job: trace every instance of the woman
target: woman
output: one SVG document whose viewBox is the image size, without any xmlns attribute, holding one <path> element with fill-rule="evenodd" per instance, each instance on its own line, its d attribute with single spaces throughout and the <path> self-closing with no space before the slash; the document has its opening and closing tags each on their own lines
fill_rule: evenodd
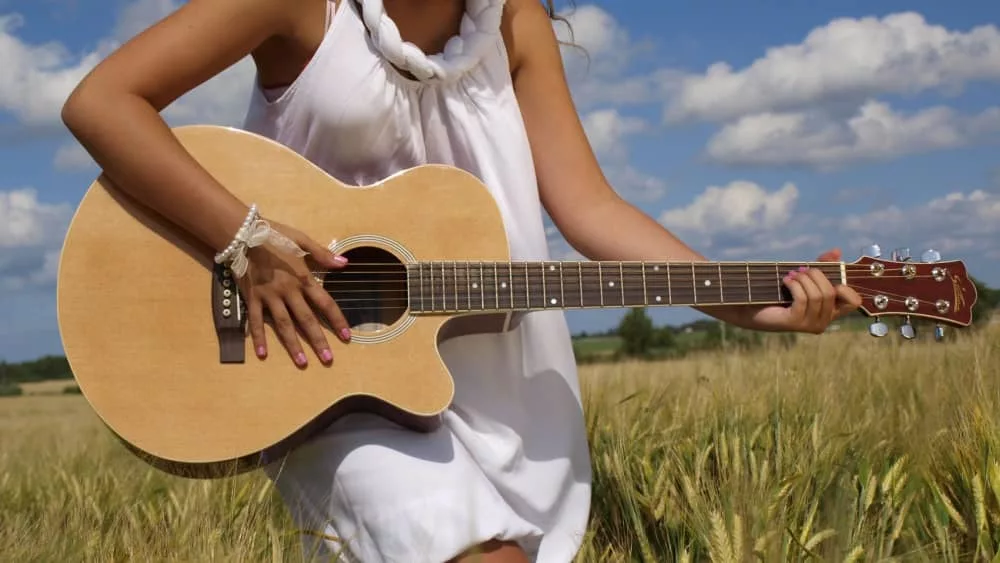
<svg viewBox="0 0 1000 563">
<path fill-rule="evenodd" d="M 616 195 L 598 166 L 572 104 L 551 23 L 554 7 L 532 0 L 193 0 L 110 55 L 76 88 L 62 111 L 65 123 L 112 180 L 220 252 L 219 261 L 229 263 L 244 252 L 250 266 L 239 283 L 249 297 L 250 329 L 259 356 L 265 356 L 263 313 L 268 310 L 291 360 L 305 366 L 313 355 L 323 363 L 333 360 L 327 339 L 309 305 L 321 311 L 346 342 L 351 332 L 335 303 L 307 274 L 309 267 L 298 254 L 289 254 L 277 237 L 251 249 L 233 238 L 243 225 L 258 221 L 248 206 L 215 182 L 176 142 L 158 112 L 170 102 L 249 54 L 258 72 L 245 127 L 287 145 L 345 183 L 367 184 L 419 163 L 435 162 L 464 167 L 484 181 L 500 205 L 514 258 L 540 260 L 547 256 L 541 212 L 543 206 L 571 245 L 590 259 L 703 259 L 665 229 Z M 574 362 L 563 315 L 556 311 L 527 314 L 517 328 L 507 333 L 469 336 L 444 344 L 440 353 L 456 376 L 456 397 L 439 431 L 425 435 L 404 431 L 370 414 L 345 417 L 268 471 L 300 526 L 329 536 L 316 547 L 359 561 L 397 561 L 568 562 L 574 557 L 586 528 L 590 494 L 590 468 Z M 723 321 L 758 330 L 820 332 L 840 313 L 861 303 L 853 290 L 833 286 L 818 271 L 790 272 L 784 280 L 795 299 L 791 307 L 731 307 L 706 310 Z M 343 260 L 290 226 L 275 227 L 327 268 L 341 267 Z M 836 250 L 820 259 L 839 260 Z M 299 341 L 297 324 L 309 343 Z"/>
</svg>

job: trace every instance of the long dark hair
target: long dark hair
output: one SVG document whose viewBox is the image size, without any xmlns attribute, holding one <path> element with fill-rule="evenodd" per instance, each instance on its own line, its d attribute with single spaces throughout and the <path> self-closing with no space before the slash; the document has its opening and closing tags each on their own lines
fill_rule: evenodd
<svg viewBox="0 0 1000 563">
<path fill-rule="evenodd" d="M 551 20 L 559 22 L 563 24 L 569 32 L 570 40 L 566 41 L 560 40 L 560 44 L 569 46 L 582 50 L 586 56 L 585 51 L 573 41 L 573 32 L 571 24 L 566 17 L 558 13 L 555 7 L 555 0 L 541 0 Z M 575 7 L 575 3 L 573 0 L 569 0 L 570 7 Z"/>
</svg>

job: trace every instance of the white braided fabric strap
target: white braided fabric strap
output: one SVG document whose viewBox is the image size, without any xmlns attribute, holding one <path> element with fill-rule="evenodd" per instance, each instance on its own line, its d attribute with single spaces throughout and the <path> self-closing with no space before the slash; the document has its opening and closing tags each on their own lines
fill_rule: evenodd
<svg viewBox="0 0 1000 563">
<path fill-rule="evenodd" d="M 221 264 L 226 263 L 236 278 L 243 278 L 249 266 L 247 251 L 268 242 L 279 250 L 300 257 L 308 254 L 303 250 L 291 239 L 271 227 L 269 223 L 260 217 L 256 205 L 251 205 L 247 216 L 231 243 L 221 252 L 215 256 L 215 262 Z"/>
<path fill-rule="evenodd" d="M 396 25 L 386 13 L 382 0 L 360 0 L 363 10 L 363 20 L 376 47 L 386 59 L 398 68 L 407 71 L 420 81 L 450 81 L 462 75 L 479 63 L 485 54 L 499 38 L 502 13 L 505 0 L 466 0 L 466 8 L 462 19 L 459 33 L 447 42 L 442 52 L 428 56 L 418 47 L 412 43 L 403 41 Z"/>
</svg>

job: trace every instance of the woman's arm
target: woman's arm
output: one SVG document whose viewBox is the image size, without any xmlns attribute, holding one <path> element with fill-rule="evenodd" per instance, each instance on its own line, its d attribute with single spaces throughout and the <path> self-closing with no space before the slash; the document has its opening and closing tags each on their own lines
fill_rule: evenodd
<svg viewBox="0 0 1000 563">
<path fill-rule="evenodd" d="M 190 0 L 175 12 L 128 42 L 100 63 L 69 96 L 61 114 L 66 125 L 115 185 L 219 252 L 230 244 L 248 213 L 248 206 L 215 180 L 179 143 L 159 113 L 168 104 L 248 55 L 270 39 L 291 36 L 306 7 L 321 5 L 315 0 Z M 331 297 L 313 280 L 306 263 L 267 244 L 250 249 L 251 270 L 239 283 L 248 304 L 250 333 L 259 357 L 267 354 L 263 320 L 264 307 L 272 314 L 279 338 L 299 366 L 307 363 L 296 329 L 296 320 L 319 357 L 326 363 L 333 358 L 321 326 L 307 302 L 312 301 L 346 342 L 350 335 L 346 321 Z M 277 227 L 324 266 L 334 268 L 342 265 L 326 248 L 290 227 Z"/>
<path fill-rule="evenodd" d="M 290 31 L 294 1 L 270 0 L 192 0 L 171 15 L 137 36 L 101 62 L 73 91 L 62 110 L 63 122 L 117 186 L 190 232 L 217 251 L 229 243 L 244 218 L 249 207 L 215 182 L 175 139 L 159 112 L 173 101 L 240 60 L 269 38 Z"/>
<path fill-rule="evenodd" d="M 593 260 L 705 260 L 702 256 L 650 217 L 618 196 L 606 179 L 591 148 L 571 98 L 557 42 L 549 18 L 537 0 L 512 0 L 509 5 L 513 8 L 508 26 L 513 41 L 512 68 L 514 84 L 532 148 L 542 202 L 557 227 L 573 248 Z M 808 332 L 823 332 L 837 310 L 852 310 L 861 303 L 855 291 L 843 286 L 834 287 L 820 271 L 793 272 L 785 282 L 796 301 L 791 308 L 726 306 L 698 308 L 703 312 L 735 325 L 762 330 L 794 330 Z M 835 251 L 820 257 L 825 260 L 839 260 L 839 253 Z M 845 304 L 836 304 L 838 296 Z"/>
</svg>

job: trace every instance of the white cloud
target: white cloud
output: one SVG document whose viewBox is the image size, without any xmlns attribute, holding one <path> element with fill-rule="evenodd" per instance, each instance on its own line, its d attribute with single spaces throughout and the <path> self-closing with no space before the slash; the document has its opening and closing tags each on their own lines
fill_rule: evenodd
<svg viewBox="0 0 1000 563">
<path fill-rule="evenodd" d="M 627 137 L 648 130 L 646 122 L 639 118 L 622 116 L 617 109 L 601 109 L 586 114 L 582 119 L 583 125 L 591 145 L 599 157 L 605 156 L 618 159 L 626 158 L 627 153 L 624 142 Z"/>
<path fill-rule="evenodd" d="M 0 15 L 0 88 L 0 112 L 10 113 L 20 122 L 29 126 L 49 126 L 58 122 L 61 108 L 70 92 L 91 69 L 114 49 L 137 33 L 176 9 L 179 4 L 168 0 L 135 0 L 124 7 L 112 34 L 98 41 L 92 51 L 81 54 L 72 53 L 61 43 L 28 44 L 15 34 L 25 22 L 19 14 Z M 197 122 L 237 126 L 243 119 L 254 74 L 253 62 L 248 57 L 174 102 L 163 114 L 172 125 Z"/>
<path fill-rule="evenodd" d="M 660 199 L 667 193 L 667 183 L 659 178 L 644 173 L 629 164 L 611 164 L 603 167 L 603 171 L 611 186 L 625 199 L 633 203 L 652 202 Z"/>
<path fill-rule="evenodd" d="M 715 259 L 782 259 L 786 256 L 800 258 L 834 247 L 841 247 L 846 260 L 852 260 L 862 248 L 874 242 L 881 243 L 885 256 L 895 247 L 908 247 L 916 259 L 924 249 L 933 248 L 941 252 L 946 260 L 989 259 L 998 255 L 995 242 L 1000 239 L 1000 193 L 982 190 L 958 191 L 910 205 L 891 204 L 863 213 L 851 213 L 837 217 L 800 212 L 796 209 L 798 190 L 794 184 L 787 183 L 779 189 L 770 191 L 752 182 L 740 180 L 721 186 L 709 187 L 686 206 L 667 210 L 660 215 L 660 222 L 695 248 Z"/>
<path fill-rule="evenodd" d="M 563 13 L 570 26 L 572 34 L 564 22 L 552 22 L 557 36 L 561 41 L 573 44 L 562 46 L 563 60 L 568 80 L 577 105 L 584 108 L 600 104 L 623 104 L 648 102 L 661 98 L 664 84 L 676 73 L 667 70 L 645 73 L 629 72 L 630 66 L 636 57 L 651 50 L 652 46 L 647 42 L 635 41 L 624 27 L 610 14 L 598 6 L 587 4 Z"/>
<path fill-rule="evenodd" d="M 777 190 L 769 191 L 754 182 L 738 180 L 723 186 L 709 186 L 687 206 L 666 210 L 658 217 L 662 224 L 690 244 L 702 251 L 711 250 L 726 257 L 737 256 L 747 258 L 765 253 L 793 250 L 817 242 L 817 236 L 809 234 L 788 235 L 800 191 L 794 183 L 786 183 Z"/>
<path fill-rule="evenodd" d="M 893 204 L 867 213 L 847 215 L 840 223 L 840 228 L 855 246 L 860 247 L 871 242 L 885 238 L 887 233 L 902 246 L 909 245 L 913 250 L 913 255 L 918 256 L 922 248 L 934 248 L 946 254 L 960 254 L 967 258 L 979 256 L 995 250 L 997 240 L 1000 240 L 1000 194 L 979 190 L 968 192 L 955 192 L 923 203 L 905 207 Z"/>
<path fill-rule="evenodd" d="M 53 283 L 56 274 L 60 247 L 72 214 L 72 207 L 68 204 L 49 204 L 38 201 L 35 189 L 26 188 L 0 192 L 0 269 L 0 289 L 13 290 L 35 285 Z"/>
<path fill-rule="evenodd" d="M 725 62 L 714 63 L 703 74 L 686 76 L 674 84 L 674 95 L 667 105 L 665 116 L 669 121 L 689 119 L 724 121 L 755 113 L 792 110 L 833 101 L 860 100 L 881 94 L 910 94 L 932 90 L 954 93 L 970 81 L 1000 79 L 1000 30 L 994 25 L 979 26 L 966 31 L 952 30 L 928 23 L 920 14 L 909 12 L 889 15 L 882 18 L 839 18 L 811 31 L 801 43 L 773 48 L 746 68 L 737 71 Z"/>
<path fill-rule="evenodd" d="M 681 231 L 712 233 L 730 231 L 750 231 L 773 230 L 787 224 L 798 198 L 798 190 L 794 183 L 786 183 L 780 189 L 770 192 L 754 182 L 738 180 L 723 186 L 709 186 L 687 206 L 666 211 L 660 216 L 660 221 L 669 228 Z"/>
<path fill-rule="evenodd" d="M 26 44 L 14 35 L 24 23 L 24 19 L 15 13 L 0 16 L 0 69 L 0 110 L 12 113 L 19 121 L 31 125 L 47 124 L 57 120 L 60 108 L 68 94 L 83 77 L 107 52 L 107 47 L 103 42 L 98 49 L 81 57 L 71 54 L 62 44 L 53 42 L 37 45 Z"/>
<path fill-rule="evenodd" d="M 1000 132 L 1000 107 L 991 108 L 977 115 L 961 115 L 949 107 L 935 106 L 907 115 L 896 112 L 883 102 L 868 101 L 850 118 L 840 121 L 823 112 L 764 113 L 745 116 L 722 128 L 707 144 L 708 156 L 715 161 L 727 164 L 776 165 L 808 165 L 825 169 L 856 161 L 886 159 L 902 155 L 960 147 L 980 140 L 988 135 Z"/>
<path fill-rule="evenodd" d="M 582 116 L 583 125 L 591 145 L 597 155 L 609 183 L 625 198 L 634 202 L 656 201 L 666 193 L 666 183 L 658 178 L 639 171 L 629 163 L 628 138 L 648 130 L 648 124 L 642 119 L 622 115 L 617 109 L 599 109 Z"/>
</svg>

